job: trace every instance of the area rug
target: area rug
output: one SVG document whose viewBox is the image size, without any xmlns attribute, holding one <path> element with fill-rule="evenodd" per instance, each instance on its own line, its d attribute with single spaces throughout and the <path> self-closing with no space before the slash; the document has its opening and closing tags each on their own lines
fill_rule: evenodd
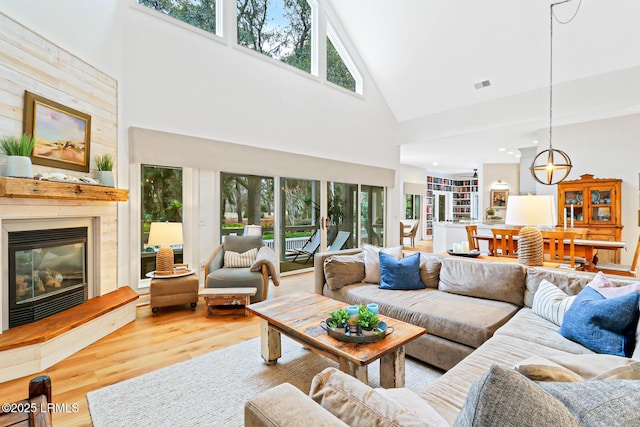
<svg viewBox="0 0 640 427">
<path fill-rule="evenodd" d="M 248 341 L 94 391 L 86 394 L 94 427 L 137 426 L 242 426 L 244 419 L 244 404 L 247 399 L 279 384 L 289 382 L 307 394 L 313 376 L 328 366 L 338 367 L 335 362 L 305 349 L 295 342 L 282 336 L 282 356 L 276 365 L 266 366 L 260 356 L 260 338 L 255 338 Z M 407 358 L 406 363 L 406 387 L 419 392 L 441 375 L 441 371 Z M 375 362 L 368 368 L 370 385 L 379 386 L 379 363 Z"/>
</svg>

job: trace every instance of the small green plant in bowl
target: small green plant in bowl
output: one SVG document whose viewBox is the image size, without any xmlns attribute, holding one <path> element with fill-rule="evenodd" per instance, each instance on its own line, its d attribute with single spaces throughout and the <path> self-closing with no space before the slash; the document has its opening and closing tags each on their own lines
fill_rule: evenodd
<svg viewBox="0 0 640 427">
<path fill-rule="evenodd" d="M 29 157 L 33 150 L 35 143 L 35 139 L 30 135 L 26 134 L 22 134 L 19 138 L 15 136 L 6 136 L 0 139 L 0 148 L 6 155 L 11 156 L 16 156 Z"/>
<path fill-rule="evenodd" d="M 113 159 L 111 155 L 109 154 L 105 154 L 103 155 L 99 155 L 95 157 L 96 166 L 99 171 L 112 171 L 113 169 Z"/>
<path fill-rule="evenodd" d="M 329 311 L 330 319 L 328 322 L 328 326 L 334 328 L 345 328 L 348 324 L 349 317 L 346 309 L 338 309 L 338 310 L 330 312 Z"/>
<path fill-rule="evenodd" d="M 380 321 L 377 315 L 367 309 L 365 305 L 360 305 L 359 308 L 358 323 L 362 330 L 367 331 L 374 331 L 378 332 L 377 328 Z"/>
</svg>

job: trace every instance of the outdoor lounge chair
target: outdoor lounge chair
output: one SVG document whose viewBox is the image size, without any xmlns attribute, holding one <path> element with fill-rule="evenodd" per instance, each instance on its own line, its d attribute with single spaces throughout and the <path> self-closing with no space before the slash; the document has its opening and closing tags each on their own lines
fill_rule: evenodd
<svg viewBox="0 0 640 427">
<path fill-rule="evenodd" d="M 331 252 L 336 251 L 340 251 L 347 241 L 350 235 L 350 232 L 346 231 L 339 231 L 336 236 L 332 243 L 331 243 L 327 249 L 327 252 Z"/>
<path fill-rule="evenodd" d="M 301 249 L 292 249 L 287 252 L 296 253 L 292 261 L 295 262 L 299 255 L 305 255 L 308 257 L 304 260 L 304 264 L 316 253 L 320 246 L 320 238 L 321 236 L 317 229 L 314 232 Z"/>
</svg>

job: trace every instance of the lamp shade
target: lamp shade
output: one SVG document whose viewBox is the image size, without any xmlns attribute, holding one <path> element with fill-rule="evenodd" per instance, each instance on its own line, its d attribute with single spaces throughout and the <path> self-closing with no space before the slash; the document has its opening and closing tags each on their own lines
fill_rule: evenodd
<svg viewBox="0 0 640 427">
<path fill-rule="evenodd" d="M 507 210 L 506 208 L 505 224 L 509 225 L 526 226 L 553 226 L 555 223 L 555 204 L 554 197 L 550 195 L 515 195 L 508 197 Z"/>
<path fill-rule="evenodd" d="M 155 222 L 151 224 L 148 242 L 149 245 L 156 246 L 161 246 L 178 245 L 183 243 L 182 223 L 170 222 Z"/>
<path fill-rule="evenodd" d="M 524 226 L 519 232 L 518 245 L 518 260 L 519 264 L 530 266 L 539 266 L 543 265 L 543 240 L 541 232 L 536 226 L 553 226 L 555 215 L 555 204 L 553 196 L 543 195 L 538 196 L 534 195 L 527 195 L 525 196 L 509 196 L 508 201 L 505 222 L 506 224 Z"/>
</svg>

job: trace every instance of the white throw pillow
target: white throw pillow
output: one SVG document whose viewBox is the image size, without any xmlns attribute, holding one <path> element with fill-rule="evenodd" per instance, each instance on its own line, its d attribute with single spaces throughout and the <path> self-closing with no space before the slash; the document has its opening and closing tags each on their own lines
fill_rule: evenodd
<svg viewBox="0 0 640 427">
<path fill-rule="evenodd" d="M 381 251 L 393 257 L 397 260 L 402 259 L 402 246 L 386 248 L 382 248 L 364 243 L 363 248 L 365 267 L 365 275 L 364 282 L 379 284 L 380 282 L 380 269 L 379 252 Z"/>
<path fill-rule="evenodd" d="M 258 248 L 254 248 L 241 253 L 225 250 L 224 255 L 224 267 L 229 268 L 247 268 L 251 266 L 255 260 L 258 252 Z"/>
<path fill-rule="evenodd" d="M 569 296 L 556 286 L 545 279 L 543 279 L 540 283 L 538 288 L 534 295 L 533 300 L 532 309 L 534 313 L 543 318 L 550 321 L 561 327 L 564 315 L 577 296 Z"/>
</svg>

